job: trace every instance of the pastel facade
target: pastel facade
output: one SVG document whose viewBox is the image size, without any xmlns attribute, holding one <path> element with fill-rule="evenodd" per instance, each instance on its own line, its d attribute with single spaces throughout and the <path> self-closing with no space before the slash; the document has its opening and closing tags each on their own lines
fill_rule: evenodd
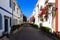
<svg viewBox="0 0 60 40">
<path fill-rule="evenodd" d="M 56 14 L 54 20 L 54 30 L 56 33 L 60 33 L 60 1 L 59 3 L 60 0 L 55 0 L 56 4 L 56 8 L 57 8 Z"/>
<path fill-rule="evenodd" d="M 13 6 L 14 4 L 13 8 L 14 6 L 13 13 L 13 18 L 12 25 L 17 25 L 22 23 L 23 21 L 23 15 L 18 4 L 17 4 L 16 0 L 13 0 Z"/>
<path fill-rule="evenodd" d="M 12 0 L 0 0 L 0 36 L 4 35 L 2 34 L 10 33 L 11 25 L 12 14 L 11 1 Z"/>
</svg>

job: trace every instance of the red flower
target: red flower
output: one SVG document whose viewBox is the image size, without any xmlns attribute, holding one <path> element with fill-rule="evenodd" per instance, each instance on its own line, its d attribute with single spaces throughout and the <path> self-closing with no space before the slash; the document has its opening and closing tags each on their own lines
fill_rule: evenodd
<svg viewBox="0 0 60 40">
<path fill-rule="evenodd" d="M 57 8 L 55 8 L 55 11 L 59 9 Z"/>
<path fill-rule="evenodd" d="M 46 14 L 47 8 L 42 8 L 40 9 L 41 11 L 40 15 Z"/>
</svg>

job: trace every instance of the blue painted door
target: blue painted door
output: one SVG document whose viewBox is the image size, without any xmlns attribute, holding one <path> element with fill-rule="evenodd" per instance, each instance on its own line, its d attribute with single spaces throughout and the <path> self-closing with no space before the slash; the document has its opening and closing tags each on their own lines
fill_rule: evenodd
<svg viewBox="0 0 60 40">
<path fill-rule="evenodd" d="M 2 15 L 0 13 L 0 30 L 2 30 Z"/>
<path fill-rule="evenodd" d="M 8 32 L 8 19 L 5 19 L 5 32 Z"/>
</svg>

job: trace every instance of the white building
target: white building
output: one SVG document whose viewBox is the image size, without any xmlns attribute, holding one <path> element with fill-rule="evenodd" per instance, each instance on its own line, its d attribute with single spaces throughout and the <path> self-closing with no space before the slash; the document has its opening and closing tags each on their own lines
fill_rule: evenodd
<svg viewBox="0 0 60 40">
<path fill-rule="evenodd" d="M 20 8 L 17 3 L 16 0 L 0 0 L 0 36 L 2 36 L 4 34 L 9 34 L 11 29 L 11 26 L 21 24 L 23 21 L 23 15 L 21 10 L 20 9 Z"/>
<path fill-rule="evenodd" d="M 0 0 L 0 36 L 2 36 L 4 34 L 10 33 L 11 25 L 12 12 L 11 4 L 11 0 Z"/>
<path fill-rule="evenodd" d="M 12 20 L 12 25 L 17 25 L 22 23 L 23 21 L 23 15 L 21 10 L 19 6 L 16 1 L 17 0 L 13 0 L 13 6 L 14 4 L 13 9 L 14 7 L 13 12 L 13 20 L 12 18 L 13 22 Z"/>
<path fill-rule="evenodd" d="M 38 1 L 36 4 L 34 10 L 33 8 L 32 16 L 34 16 L 35 20 L 35 24 L 39 25 L 38 26 L 38 28 L 40 28 L 40 24 L 41 22 L 38 17 L 38 15 L 40 11 L 41 10 L 39 10 L 41 5 L 38 4 L 42 2 L 39 2 L 39 0 Z"/>
<path fill-rule="evenodd" d="M 33 15 L 35 19 L 35 24 L 37 24 L 40 29 L 39 20 L 38 16 L 39 10 L 37 4 L 35 8 L 33 11 Z"/>
<path fill-rule="evenodd" d="M 43 24 L 41 25 L 47 27 L 51 28 L 51 32 L 57 32 L 55 33 L 60 32 L 60 3 L 59 2 L 60 0 L 48 0 L 48 4 L 49 3 L 53 4 L 53 6 L 50 7 L 48 11 L 49 11 L 50 15 L 49 13 L 48 16 L 47 22 L 44 17 L 45 15 L 44 13 L 43 17 L 43 21 L 39 20 L 42 18 L 38 18 L 38 17 L 41 12 L 42 11 L 40 10 L 42 5 L 42 8 L 45 8 L 47 4 L 45 4 L 46 0 L 38 0 L 38 2 L 37 2 L 32 14 L 35 18 L 35 25 L 36 23 L 39 27 L 41 22 Z M 56 13 L 53 19 L 52 15 L 51 11 L 52 13 L 52 7 L 54 7 L 55 4 L 55 8 L 57 8 L 56 12 L 55 10 Z"/>
</svg>

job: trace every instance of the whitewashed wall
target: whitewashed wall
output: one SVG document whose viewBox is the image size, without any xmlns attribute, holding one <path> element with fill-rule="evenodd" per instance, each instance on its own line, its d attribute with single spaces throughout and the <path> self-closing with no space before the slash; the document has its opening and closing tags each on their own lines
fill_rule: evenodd
<svg viewBox="0 0 60 40">
<path fill-rule="evenodd" d="M 21 20 L 23 20 L 23 16 L 20 8 L 19 7 L 19 6 L 15 0 L 14 0 L 15 6 L 15 10 L 13 10 L 13 25 L 16 25 L 21 23 L 20 19 Z M 18 11 L 17 9 L 18 7 Z"/>
<path fill-rule="evenodd" d="M 60 0 L 58 0 L 58 30 L 60 33 Z"/>
<path fill-rule="evenodd" d="M 0 0 L 0 6 L 4 8 L 10 12 L 12 13 L 12 8 L 11 10 L 10 5 L 9 1 L 11 0 Z"/>
<path fill-rule="evenodd" d="M 4 26 L 4 15 L 8 17 L 12 18 L 12 8 L 11 10 L 10 6 L 10 2 L 9 4 L 10 0 L 0 0 L 0 6 L 1 7 L 5 9 L 4 11 L 3 9 L 0 8 L 0 14 L 2 15 L 2 27 L 3 27 L 1 31 L 0 29 L 0 35 L 2 35 L 2 31 L 3 32 L 5 27 Z M 9 28 L 8 32 L 10 32 L 10 19 L 8 19 L 8 30 Z M 11 14 L 10 14 L 7 12 L 5 10 L 9 11 Z"/>
</svg>

